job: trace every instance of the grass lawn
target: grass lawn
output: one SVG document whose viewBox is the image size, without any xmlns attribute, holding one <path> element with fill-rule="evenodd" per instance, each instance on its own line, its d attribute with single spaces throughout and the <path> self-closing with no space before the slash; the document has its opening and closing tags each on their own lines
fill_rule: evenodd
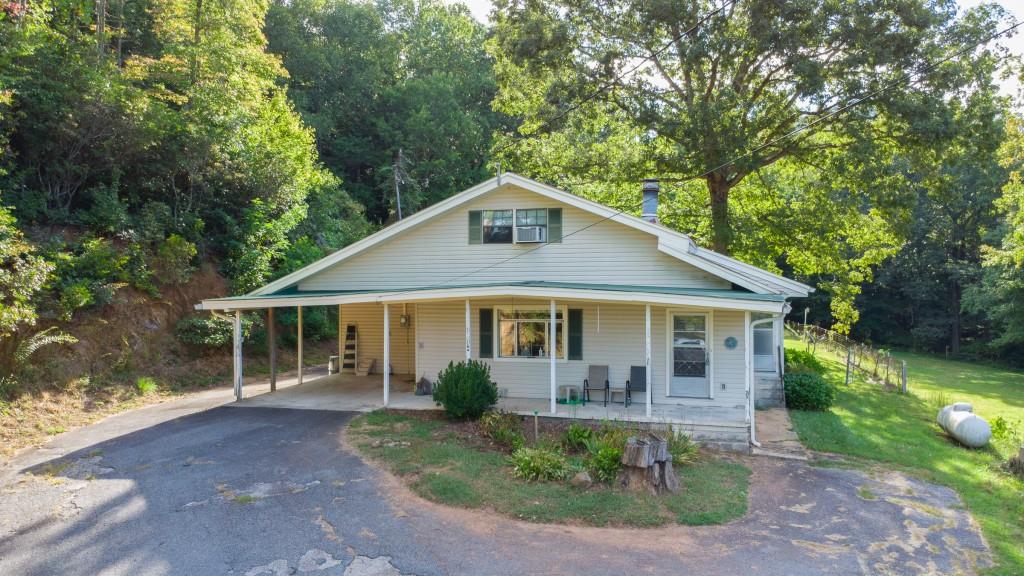
<svg viewBox="0 0 1024 576">
<path fill-rule="evenodd" d="M 880 462 L 933 482 L 955 488 L 980 525 L 997 563 L 991 574 L 1024 574 L 1024 483 L 1007 472 L 1003 464 L 1020 446 L 1011 440 L 996 441 L 988 448 L 977 450 L 965 449 L 949 439 L 934 422 L 939 403 L 964 400 L 973 403 L 976 412 L 990 421 L 999 415 L 1015 423 L 1019 432 L 1024 433 L 1024 374 L 978 364 L 943 360 L 916 354 L 899 354 L 908 364 L 909 395 L 884 390 L 881 386 L 856 379 L 848 386 L 843 385 L 844 367 L 834 356 L 819 350 L 818 358 L 825 360 L 829 371 L 826 376 L 839 386 L 836 404 L 830 412 L 791 411 L 791 417 L 801 441 L 813 450 L 852 456 L 858 460 Z M 803 343 L 787 340 L 787 347 L 803 349 Z"/>
<path fill-rule="evenodd" d="M 407 483 L 414 492 L 431 501 L 460 507 L 488 509 L 529 521 L 549 523 L 567 522 L 599 526 L 617 525 L 649 527 L 675 523 L 695 525 L 724 523 L 746 514 L 749 470 L 740 464 L 702 454 L 698 459 L 677 469 L 683 488 L 679 493 L 661 496 L 633 493 L 597 484 L 589 489 L 578 489 L 565 482 L 531 482 L 514 477 L 505 453 L 473 444 L 445 421 L 428 416 L 379 411 L 357 417 L 348 430 L 350 440 L 365 455 L 384 464 Z"/>
</svg>

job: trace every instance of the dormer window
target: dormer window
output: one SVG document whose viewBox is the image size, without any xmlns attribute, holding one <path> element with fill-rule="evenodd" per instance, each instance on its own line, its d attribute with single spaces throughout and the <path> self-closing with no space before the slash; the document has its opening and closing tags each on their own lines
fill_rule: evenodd
<svg viewBox="0 0 1024 576">
<path fill-rule="evenodd" d="M 540 209 L 521 209 L 475 210 L 469 211 L 469 244 L 529 244 L 562 242 L 562 208 L 542 208 Z"/>
<path fill-rule="evenodd" d="M 482 226 L 482 242 L 486 244 L 493 243 L 512 243 L 514 235 L 513 232 L 513 210 L 486 210 L 481 212 Z"/>
</svg>

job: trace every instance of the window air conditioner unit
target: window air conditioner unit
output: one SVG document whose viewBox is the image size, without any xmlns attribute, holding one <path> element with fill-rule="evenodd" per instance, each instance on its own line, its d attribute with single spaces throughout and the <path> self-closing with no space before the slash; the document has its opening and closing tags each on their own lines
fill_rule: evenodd
<svg viewBox="0 0 1024 576">
<path fill-rule="evenodd" d="M 546 228 L 541 226 L 521 226 L 516 228 L 516 243 L 536 243 L 545 242 Z"/>
</svg>

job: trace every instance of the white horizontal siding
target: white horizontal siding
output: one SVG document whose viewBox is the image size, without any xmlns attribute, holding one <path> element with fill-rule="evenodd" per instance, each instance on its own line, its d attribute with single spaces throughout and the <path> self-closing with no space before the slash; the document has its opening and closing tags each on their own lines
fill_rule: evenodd
<svg viewBox="0 0 1024 576">
<path fill-rule="evenodd" d="M 356 324 L 358 337 L 358 360 L 376 359 L 376 373 L 383 373 L 383 305 L 374 303 L 343 305 L 341 309 L 343 325 Z M 391 364 L 395 374 L 413 374 L 415 370 L 415 317 L 413 305 L 407 305 L 410 321 L 407 328 L 400 326 L 403 304 L 392 304 L 390 311 L 390 344 Z"/>
<path fill-rule="evenodd" d="M 524 280 L 712 288 L 730 288 L 728 282 L 660 252 L 654 236 L 611 221 L 601 222 L 598 216 L 517 187 L 506 186 L 453 210 L 304 280 L 299 286 L 301 290 L 352 290 L 432 286 L 447 282 L 457 284 L 520 281 Z M 528 251 L 538 245 L 492 244 L 469 245 L 468 240 L 468 214 L 469 210 L 549 208 L 563 208 L 563 243 L 554 243 L 505 263 L 484 270 L 480 269 Z"/>
<path fill-rule="evenodd" d="M 583 310 L 583 360 L 559 360 L 556 365 L 557 384 L 582 384 L 590 364 L 608 365 L 612 385 L 623 386 L 629 375 L 630 365 L 644 365 L 645 325 L 644 304 L 598 304 L 590 302 L 556 301 L 556 305 Z M 712 368 L 715 390 L 714 399 L 672 398 L 666 396 L 668 345 L 665 329 L 667 316 L 665 307 L 652 307 L 652 393 L 654 403 L 696 406 L 745 406 L 743 312 L 715 311 Z M 421 303 L 417 305 L 419 358 L 419 376 L 435 380 L 438 373 L 451 362 L 465 359 L 465 314 L 464 301 Z M 524 398 L 550 398 L 549 363 L 548 359 L 510 360 L 483 359 L 491 368 L 492 377 L 499 387 L 508 389 L 509 396 Z M 548 301 L 515 299 L 517 300 L 475 300 L 471 302 L 472 357 L 479 359 L 479 309 L 502 306 L 535 307 L 547 310 Z M 728 335 L 738 340 L 737 348 L 729 352 L 720 344 Z M 633 399 L 640 404 L 644 402 L 643 397 Z"/>
</svg>

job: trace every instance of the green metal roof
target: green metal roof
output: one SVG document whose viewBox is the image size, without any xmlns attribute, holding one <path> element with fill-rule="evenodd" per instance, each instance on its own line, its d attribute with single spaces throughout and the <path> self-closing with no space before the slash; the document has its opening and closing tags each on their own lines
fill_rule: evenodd
<svg viewBox="0 0 1024 576">
<path fill-rule="evenodd" d="M 292 287 L 269 294 L 238 296 L 209 299 L 221 301 L 296 298 L 315 296 L 340 296 L 400 292 L 405 293 L 452 289 L 493 288 L 497 287 L 510 288 L 542 288 L 664 294 L 754 301 L 785 302 L 786 296 L 779 294 L 760 294 L 739 290 L 615 284 L 599 284 L 564 282 L 533 281 L 466 284 L 444 284 L 416 287 L 351 290 L 313 290 L 301 291 Z"/>
</svg>

